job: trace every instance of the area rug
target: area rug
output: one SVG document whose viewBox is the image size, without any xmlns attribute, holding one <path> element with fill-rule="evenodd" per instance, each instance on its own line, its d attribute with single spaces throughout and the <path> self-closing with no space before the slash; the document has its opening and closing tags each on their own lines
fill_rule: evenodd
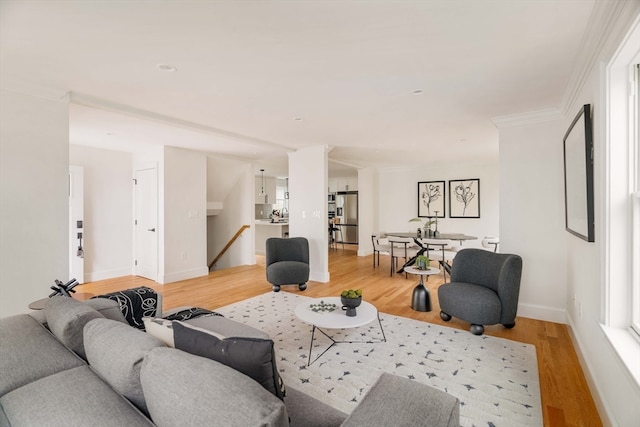
<svg viewBox="0 0 640 427">
<path fill-rule="evenodd" d="M 387 342 L 335 345 L 310 366 L 307 366 L 312 327 L 296 318 L 294 311 L 298 304 L 310 302 L 310 298 L 284 292 L 271 292 L 215 310 L 227 317 L 259 329 L 270 335 L 275 343 L 278 368 L 285 383 L 346 413 L 350 413 L 384 371 L 430 385 L 460 399 L 461 426 L 542 426 L 541 404 L 535 346 L 489 336 L 475 336 L 468 332 L 384 313 L 379 315 Z M 379 323 L 375 321 L 367 325 L 353 329 L 325 331 L 337 340 L 348 341 L 375 341 L 383 338 Z M 332 343 L 320 333 L 316 333 L 311 361 Z"/>
</svg>

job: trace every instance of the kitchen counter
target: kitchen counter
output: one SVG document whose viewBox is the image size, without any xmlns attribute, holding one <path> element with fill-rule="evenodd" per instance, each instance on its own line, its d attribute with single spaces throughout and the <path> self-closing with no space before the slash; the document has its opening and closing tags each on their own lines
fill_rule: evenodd
<svg viewBox="0 0 640 427">
<path fill-rule="evenodd" d="M 265 243 L 268 238 L 273 237 L 285 237 L 286 232 L 288 235 L 289 227 L 288 222 L 271 222 L 271 220 L 255 220 L 255 253 L 261 255 L 265 255 Z"/>
<path fill-rule="evenodd" d="M 275 222 L 271 222 L 271 220 L 256 220 L 256 226 L 260 225 L 277 226 L 288 225 L 288 222 L 286 221 Z"/>
</svg>

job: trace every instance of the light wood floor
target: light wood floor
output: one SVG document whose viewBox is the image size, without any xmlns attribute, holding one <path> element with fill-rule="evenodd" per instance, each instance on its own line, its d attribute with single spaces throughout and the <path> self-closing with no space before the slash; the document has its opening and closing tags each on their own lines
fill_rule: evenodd
<svg viewBox="0 0 640 427">
<path fill-rule="evenodd" d="M 602 425 L 576 354 L 566 325 L 518 317 L 515 328 L 508 330 L 499 325 L 485 327 L 485 334 L 536 345 L 544 422 L 544 426 L 570 426 L 581 427 Z M 380 266 L 374 269 L 372 265 L 372 256 L 357 257 L 355 245 L 345 245 L 345 250 L 340 246 L 335 250 L 330 250 L 330 283 L 309 282 L 307 291 L 302 292 L 295 286 L 284 286 L 282 291 L 313 297 L 337 295 L 344 289 L 361 288 L 366 299 L 377 307 L 379 311 L 461 329 L 468 330 L 469 324 L 455 319 L 446 323 L 440 320 L 436 289 L 444 282 L 442 276 L 430 276 L 427 284 L 431 294 L 434 310 L 428 313 L 416 312 L 410 308 L 411 294 L 417 282 L 417 277 L 400 275 L 389 276 L 390 265 L 388 256 L 381 257 Z M 79 292 L 96 295 L 143 285 L 150 287 L 163 294 L 165 310 L 186 305 L 202 307 L 212 310 L 272 290 L 265 277 L 264 257 L 259 257 L 257 265 L 243 266 L 212 272 L 209 276 L 163 285 L 138 277 L 130 276 L 85 284 L 77 287 Z"/>
</svg>

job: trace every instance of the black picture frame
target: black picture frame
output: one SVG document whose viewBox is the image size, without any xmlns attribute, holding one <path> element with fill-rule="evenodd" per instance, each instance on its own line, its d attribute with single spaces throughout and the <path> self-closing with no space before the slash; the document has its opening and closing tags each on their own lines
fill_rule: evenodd
<svg viewBox="0 0 640 427">
<path fill-rule="evenodd" d="M 594 203 L 594 192 L 593 123 L 591 104 L 585 104 L 578 112 L 564 136 L 563 141 L 564 173 L 565 205 L 565 227 L 566 231 L 588 242 L 595 242 Z"/>
<path fill-rule="evenodd" d="M 463 180 L 450 180 L 449 183 L 449 218 L 480 218 L 480 179 L 465 179 Z"/>
<path fill-rule="evenodd" d="M 446 181 L 425 181 L 421 182 L 418 182 L 418 217 L 429 218 L 446 218 L 446 204 L 445 206 L 446 192 Z"/>
</svg>

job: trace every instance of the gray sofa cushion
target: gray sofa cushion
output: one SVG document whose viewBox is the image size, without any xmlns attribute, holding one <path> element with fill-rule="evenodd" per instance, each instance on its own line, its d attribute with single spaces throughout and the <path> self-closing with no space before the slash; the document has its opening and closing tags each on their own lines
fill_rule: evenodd
<svg viewBox="0 0 640 427">
<path fill-rule="evenodd" d="M 283 402 L 267 391 L 253 380 L 233 369 L 214 361 L 169 348 L 156 348 L 146 356 L 141 369 L 141 382 L 153 423 L 160 427 L 173 427 L 181 425 L 219 427 L 272 426 L 288 426 L 288 416 Z"/>
<path fill-rule="evenodd" d="M 86 323 L 96 318 L 105 318 L 100 313 L 91 307 L 70 297 L 56 296 L 49 299 L 45 306 L 45 312 L 48 326 L 51 331 L 60 341 L 77 354 L 86 360 L 83 342 L 83 329 Z"/>
<path fill-rule="evenodd" d="M 140 381 L 140 370 L 143 359 L 148 352 L 154 348 L 164 346 L 162 342 L 152 336 L 123 323 L 108 319 L 95 319 L 87 323 L 84 330 L 84 341 L 87 360 L 94 370 L 117 391 L 127 398 L 138 408 L 146 414 L 148 413 Z"/>
<path fill-rule="evenodd" d="M 290 427 L 337 427 L 341 425 L 347 417 L 348 415 L 310 396 L 291 387 L 287 387 L 287 394 L 284 400 L 289 417 Z"/>
<path fill-rule="evenodd" d="M 127 321 L 121 311 L 118 303 L 112 300 L 103 298 L 97 298 L 84 301 L 85 304 L 93 308 L 105 317 L 105 318 L 119 321 L 128 325 Z"/>
<path fill-rule="evenodd" d="M 152 425 L 149 420 L 99 378 L 89 367 L 85 365 L 55 374 L 26 385 L 7 394 L 0 399 L 0 403 L 10 424 L 14 426 L 45 426 L 49 427 L 90 426 L 95 427 L 148 426 Z"/>
<path fill-rule="evenodd" d="M 403 427 L 434 426 L 459 427 L 459 400 L 453 396 L 424 384 L 384 372 L 379 379 L 367 393 L 363 399 L 344 422 L 343 427 L 358 427 L 365 426 L 370 427 L 385 426 Z"/>
<path fill-rule="evenodd" d="M 70 351 L 63 345 L 40 323 L 27 314 L 23 314 L 0 319 L 0 396 L 4 395 L 10 391 L 36 380 L 64 370 L 70 369 L 78 366 L 85 365 L 84 361 Z"/>
<path fill-rule="evenodd" d="M 252 378 L 266 389 L 282 400 L 285 394 L 284 384 L 277 370 L 275 357 L 274 344 L 271 339 L 244 337 L 227 337 L 215 331 L 209 329 L 199 328 L 192 325 L 180 322 L 174 322 L 173 327 L 175 348 L 225 364 Z"/>
</svg>

